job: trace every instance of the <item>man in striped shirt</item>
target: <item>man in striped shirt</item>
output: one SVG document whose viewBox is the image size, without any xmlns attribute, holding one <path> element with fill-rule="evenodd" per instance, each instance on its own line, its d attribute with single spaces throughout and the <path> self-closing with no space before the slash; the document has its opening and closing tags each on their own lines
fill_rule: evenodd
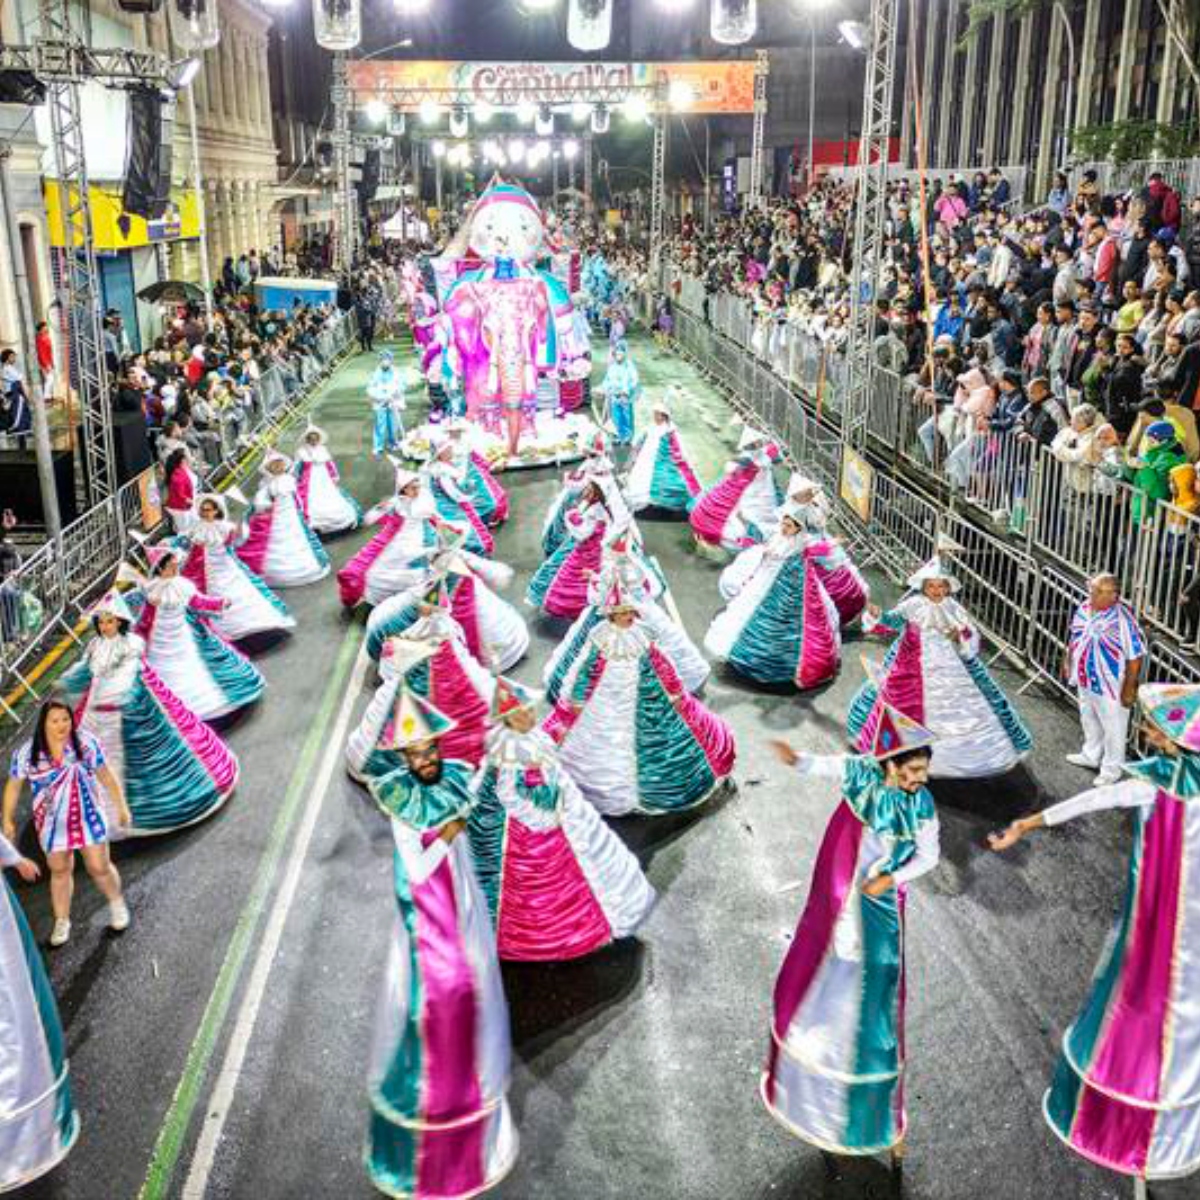
<svg viewBox="0 0 1200 1200">
<path fill-rule="evenodd" d="M 1078 607 L 1072 618 L 1064 670 L 1065 677 L 1077 691 L 1084 736 L 1082 752 L 1066 756 L 1071 764 L 1098 771 L 1097 785 L 1115 783 L 1121 776 L 1130 717 L 1146 652 L 1145 638 L 1130 608 L 1121 601 L 1119 581 L 1111 574 L 1099 574 L 1089 581 L 1089 598 Z"/>
</svg>

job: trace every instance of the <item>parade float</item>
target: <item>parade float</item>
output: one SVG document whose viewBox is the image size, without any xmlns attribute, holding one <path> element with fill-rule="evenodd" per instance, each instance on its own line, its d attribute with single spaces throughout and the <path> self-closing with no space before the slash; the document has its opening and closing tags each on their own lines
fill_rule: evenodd
<svg viewBox="0 0 1200 1200">
<path fill-rule="evenodd" d="M 591 366 L 587 321 L 572 300 L 572 283 L 579 280 L 579 254 L 552 245 L 539 206 L 527 190 L 495 178 L 477 200 L 462 228 L 441 253 L 410 269 L 404 279 L 422 371 L 430 388 L 431 420 L 406 434 L 402 453 L 415 459 L 427 459 L 441 421 L 462 414 L 470 423 L 470 448 L 498 467 L 534 467 L 578 460 L 596 432 L 596 425 L 581 407 Z"/>
</svg>

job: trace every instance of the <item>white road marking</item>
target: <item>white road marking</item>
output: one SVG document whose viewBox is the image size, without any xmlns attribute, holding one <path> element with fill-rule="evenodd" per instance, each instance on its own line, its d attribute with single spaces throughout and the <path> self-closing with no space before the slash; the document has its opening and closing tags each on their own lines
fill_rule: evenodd
<svg viewBox="0 0 1200 1200">
<path fill-rule="evenodd" d="M 270 913 L 217 1080 L 206 1109 L 200 1137 L 182 1193 L 183 1200 L 204 1200 L 223 1132 L 233 1104 L 249 1045 L 287 921 L 296 897 L 308 853 L 335 768 L 340 765 L 350 717 L 365 680 L 369 659 L 364 646 L 359 652 L 323 756 L 309 794 L 287 868 Z"/>
</svg>

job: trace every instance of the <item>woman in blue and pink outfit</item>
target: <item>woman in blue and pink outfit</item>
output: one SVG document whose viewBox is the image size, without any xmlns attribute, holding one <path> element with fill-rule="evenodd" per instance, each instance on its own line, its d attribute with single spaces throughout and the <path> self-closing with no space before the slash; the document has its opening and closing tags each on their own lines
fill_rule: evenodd
<svg viewBox="0 0 1200 1200">
<path fill-rule="evenodd" d="M 737 457 L 728 464 L 723 478 L 699 497 L 690 512 L 689 522 L 698 542 L 735 552 L 766 540 L 778 525 L 777 508 L 783 500 L 774 479 L 773 469 L 780 456 L 778 446 L 760 431 L 747 426 L 740 437 Z"/>
<path fill-rule="evenodd" d="M 1124 767 L 1130 778 L 1087 791 L 1014 823 L 990 839 L 993 850 L 1004 851 L 1038 828 L 1057 826 L 1078 816 L 1113 808 L 1133 808 L 1133 839 L 1126 896 L 1079 1015 L 1065 1033 L 1058 1063 L 1042 1107 L 1051 1129 L 1076 1153 L 1113 1171 L 1147 1180 L 1180 1178 L 1200 1168 L 1200 954 L 1200 685 L 1151 684 L 1140 687 L 1136 698 L 1144 716 L 1143 731 L 1155 755 Z"/>
<path fill-rule="evenodd" d="M 109 904 L 111 928 L 118 933 L 128 927 L 130 916 L 122 892 L 121 878 L 109 856 L 110 824 L 104 793 L 114 806 L 116 824 L 129 827 L 131 818 L 119 780 L 107 764 L 103 749 L 95 737 L 77 727 L 71 709 L 64 701 L 52 698 L 44 702 L 38 715 L 33 738 L 14 753 L 3 797 L 2 834 L 11 843 L 17 838 L 16 815 L 23 783 L 28 782 L 33 792 L 32 812 L 39 843 L 46 856 L 50 872 L 51 907 L 55 919 L 50 944 L 56 948 L 68 942 L 71 931 L 71 904 L 74 888 L 74 859 L 78 851 L 89 875 Z"/>
<path fill-rule="evenodd" d="M 890 708 L 880 721 L 871 754 L 860 756 L 798 754 L 782 741 L 771 744 L 779 758 L 806 779 L 840 780 L 841 798 L 830 819 L 814 866 L 808 901 L 776 982 L 770 1045 L 760 1093 L 769 1113 L 797 1137 L 831 1153 L 864 1157 L 891 1151 L 895 1162 L 902 1153 L 906 1127 L 903 1081 L 905 1064 L 904 1009 L 905 892 L 907 885 L 933 868 L 939 859 L 939 827 L 933 801 L 926 787 L 932 736 L 921 726 Z"/>
</svg>

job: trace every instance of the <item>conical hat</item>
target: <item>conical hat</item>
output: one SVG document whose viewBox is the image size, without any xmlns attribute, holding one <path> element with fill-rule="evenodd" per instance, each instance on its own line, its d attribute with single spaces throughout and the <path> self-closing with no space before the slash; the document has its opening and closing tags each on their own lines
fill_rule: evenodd
<svg viewBox="0 0 1200 1200">
<path fill-rule="evenodd" d="M 395 474 L 394 489 L 397 494 L 401 492 L 412 483 L 421 481 L 421 475 L 400 464 L 395 467 Z"/>
<path fill-rule="evenodd" d="M 946 581 L 950 586 L 951 592 L 957 592 L 960 586 L 959 582 L 946 568 L 940 554 L 936 554 L 907 580 L 907 586 L 914 590 L 920 590 L 925 582 L 940 579 Z"/>
<path fill-rule="evenodd" d="M 282 463 L 286 468 L 291 466 L 291 459 L 286 455 L 276 449 L 267 450 L 260 467 L 260 471 L 264 473 L 268 471 L 269 467 L 276 463 Z"/>
<path fill-rule="evenodd" d="M 450 611 L 452 601 L 445 578 L 439 578 L 431 584 L 422 597 L 422 603 L 439 610 Z"/>
<path fill-rule="evenodd" d="M 878 717 L 870 752 L 876 759 L 883 760 L 902 753 L 933 746 L 935 739 L 933 734 L 926 728 L 899 711 L 885 701 L 880 701 Z"/>
<path fill-rule="evenodd" d="M 1143 685 L 1138 690 L 1138 700 L 1146 716 L 1168 737 L 1186 750 L 1200 753 L 1200 685 L 1189 684 L 1157 683 Z"/>
<path fill-rule="evenodd" d="M 610 615 L 622 611 L 631 610 L 635 612 L 639 612 L 639 606 L 627 588 L 619 573 L 613 572 L 607 580 L 602 605 L 604 615 Z"/>
<path fill-rule="evenodd" d="M 321 444 L 327 443 L 327 436 L 324 430 L 310 420 L 307 424 L 302 435 L 301 441 L 306 442 L 309 436 L 315 433 L 318 435 L 318 439 Z"/>
<path fill-rule="evenodd" d="M 802 491 L 810 491 L 817 494 L 821 489 L 819 483 L 797 470 L 791 474 L 787 487 L 787 494 L 789 498 Z"/>
<path fill-rule="evenodd" d="M 133 615 L 120 591 L 113 589 L 109 590 L 92 608 L 90 614 L 92 618 L 106 615 L 115 617 L 132 625 L 134 621 Z"/>
<path fill-rule="evenodd" d="M 500 720 L 514 712 L 528 708 L 533 709 L 542 694 L 505 676 L 497 676 L 496 686 L 493 696 L 490 713 L 491 720 Z"/>
<path fill-rule="evenodd" d="M 457 722 L 443 714 L 431 704 L 402 683 L 397 696 L 391 719 L 381 739 L 381 746 L 385 749 L 401 750 L 421 743 L 439 739 L 457 727 Z"/>
<path fill-rule="evenodd" d="M 145 553 L 153 572 L 157 570 L 169 558 L 179 562 L 183 556 L 183 550 L 167 541 L 154 545 L 145 547 Z"/>
<path fill-rule="evenodd" d="M 382 656 L 395 674 L 402 675 L 434 655 L 439 647 L 428 639 L 410 636 L 412 627 L 404 633 L 391 636 L 385 640 Z"/>
<path fill-rule="evenodd" d="M 768 436 L 752 426 L 747 425 L 743 430 L 738 443 L 738 450 L 745 450 L 757 445 L 764 443 L 768 440 Z"/>
</svg>

